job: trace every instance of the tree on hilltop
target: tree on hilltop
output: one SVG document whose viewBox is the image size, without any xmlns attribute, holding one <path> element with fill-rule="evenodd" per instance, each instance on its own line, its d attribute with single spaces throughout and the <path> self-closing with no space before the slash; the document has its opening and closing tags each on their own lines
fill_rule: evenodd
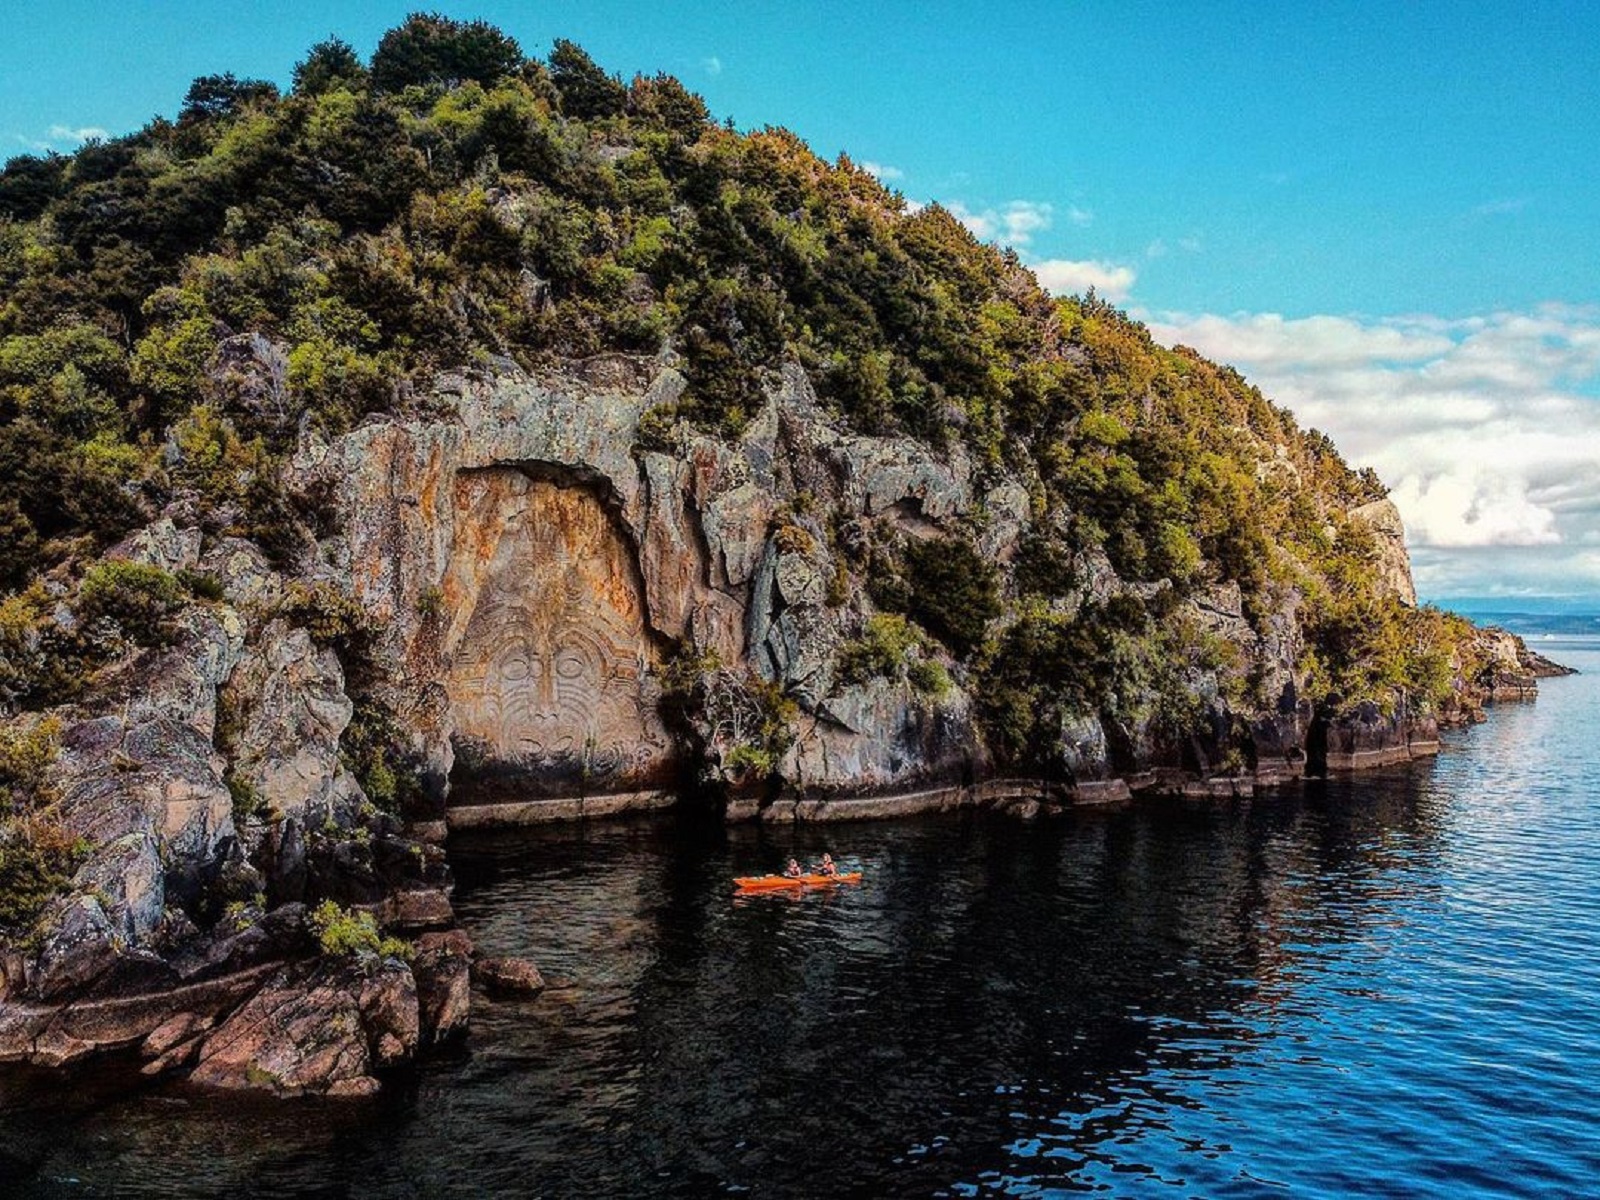
<svg viewBox="0 0 1600 1200">
<path fill-rule="evenodd" d="M 622 115 L 629 95 L 621 81 L 605 72 L 581 47 L 566 39 L 556 39 L 549 61 L 551 75 L 561 96 L 562 110 L 567 116 L 584 119 Z"/>
<path fill-rule="evenodd" d="M 238 78 L 230 72 L 220 74 L 202 76 L 194 80 L 185 96 L 179 118 L 180 124 L 236 114 L 252 103 L 276 100 L 279 94 L 276 86 L 269 81 Z"/>
<path fill-rule="evenodd" d="M 412 13 L 402 25 L 384 34 L 372 59 L 371 74 L 373 89 L 382 92 L 398 92 L 411 85 L 451 88 L 472 80 L 488 86 L 503 76 L 518 72 L 526 60 L 517 41 L 483 20 L 459 21 L 434 13 Z"/>
<path fill-rule="evenodd" d="M 334 36 L 312 47 L 304 60 L 295 66 L 293 74 L 293 90 L 295 94 L 314 97 L 342 88 L 359 87 L 367 80 L 368 72 L 351 45 L 342 39 Z"/>
</svg>

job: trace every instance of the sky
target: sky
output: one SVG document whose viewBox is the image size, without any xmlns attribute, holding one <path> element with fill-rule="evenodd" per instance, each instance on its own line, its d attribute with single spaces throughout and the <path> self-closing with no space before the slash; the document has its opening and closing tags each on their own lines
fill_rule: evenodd
<svg viewBox="0 0 1600 1200">
<path fill-rule="evenodd" d="M 983 238 L 1014 246 L 1047 287 L 1064 294 L 1093 286 L 1147 323 L 1160 341 L 1187 344 L 1232 365 L 1390 484 L 1405 521 L 1423 599 L 1600 609 L 1600 3 L 1146 3 L 870 3 L 491 2 L 426 5 L 451 16 L 491 20 L 538 56 L 565 36 L 617 74 L 672 72 L 740 128 L 786 125 L 829 159 L 844 151 L 914 203 L 942 202 Z M 365 55 L 413 6 L 370 0 L 86 3 L 81 0 L 0 0 L 0 155 L 73 147 L 175 113 L 192 78 L 224 70 L 285 84 L 311 44 L 337 33 Z"/>
</svg>

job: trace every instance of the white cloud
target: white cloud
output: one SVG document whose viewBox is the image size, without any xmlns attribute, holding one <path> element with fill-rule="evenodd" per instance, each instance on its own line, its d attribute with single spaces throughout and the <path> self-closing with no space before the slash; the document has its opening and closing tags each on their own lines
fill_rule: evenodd
<svg viewBox="0 0 1600 1200">
<path fill-rule="evenodd" d="M 706 72 L 712 76 L 719 76 L 724 68 L 718 56 L 710 56 L 701 60 L 701 65 Z"/>
<path fill-rule="evenodd" d="M 1067 211 L 1067 219 L 1071 224 L 1081 227 L 1091 224 L 1094 218 L 1093 211 L 1075 206 L 1070 206 Z"/>
<path fill-rule="evenodd" d="M 93 139 L 108 139 L 111 135 L 106 129 L 96 126 L 73 127 L 58 123 L 51 125 L 43 137 L 35 137 L 19 133 L 13 135 L 17 141 L 31 150 L 39 153 L 65 149 L 74 149 Z"/>
<path fill-rule="evenodd" d="M 1052 205 L 1025 201 L 1012 201 L 1001 215 L 1007 243 L 1019 247 L 1027 244 L 1034 233 L 1049 228 L 1051 223 Z"/>
<path fill-rule="evenodd" d="M 1519 197 L 1494 199 L 1475 206 L 1471 211 L 1471 216 L 1480 217 L 1517 214 L 1527 208 L 1531 201 L 1530 197 Z"/>
<path fill-rule="evenodd" d="M 1136 280 L 1136 272 L 1130 267 L 1102 261 L 1076 261 L 1061 259 L 1051 259 L 1029 264 L 1041 286 L 1054 295 L 1083 294 L 1092 286 L 1101 297 L 1115 301 L 1125 298 Z"/>
<path fill-rule="evenodd" d="M 1023 200 L 1013 200 L 1000 209 L 989 208 L 979 211 L 970 210 L 958 201 L 946 204 L 948 211 L 982 241 L 1000 241 L 1010 246 L 1019 248 L 1027 245 L 1034 234 L 1049 228 L 1052 220 L 1053 206 L 1047 203 Z"/>
<path fill-rule="evenodd" d="M 1276 314 L 1167 314 L 1147 321 L 1158 340 L 1191 345 L 1209 356 L 1236 365 L 1270 396 L 1291 409 L 1302 423 L 1328 431 L 1350 462 L 1374 467 L 1391 486 L 1414 548 L 1419 589 L 1425 594 L 1600 593 L 1600 454 L 1600 308 L 1551 305 L 1456 319 L 1423 314 L 1380 318 L 1323 315 L 1291 320 Z"/>
<path fill-rule="evenodd" d="M 48 131 L 48 137 L 53 142 L 67 142 L 80 144 L 92 139 L 104 139 L 110 136 L 105 129 L 95 126 L 88 126 L 75 128 L 60 124 L 53 124 Z"/>
<path fill-rule="evenodd" d="M 864 161 L 858 164 L 862 170 L 883 182 L 898 180 L 904 177 L 904 172 L 899 168 L 870 161 Z"/>
</svg>

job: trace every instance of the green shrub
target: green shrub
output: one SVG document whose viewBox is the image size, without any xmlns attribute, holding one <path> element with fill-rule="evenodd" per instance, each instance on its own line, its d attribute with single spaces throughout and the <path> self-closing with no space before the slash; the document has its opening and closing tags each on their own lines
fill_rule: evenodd
<svg viewBox="0 0 1600 1200">
<path fill-rule="evenodd" d="M 66 889 L 76 868 L 88 856 L 89 846 L 53 822 L 39 818 L 0 821 L 0 930 L 14 935 L 22 933 L 30 927 L 48 903 Z"/>
<path fill-rule="evenodd" d="M 900 614 L 873 614 L 865 623 L 860 636 L 845 643 L 839 650 L 837 661 L 840 678 L 847 683 L 862 683 L 874 677 L 896 679 L 901 678 L 910 655 L 922 645 L 922 634 Z"/>
<path fill-rule="evenodd" d="M 1018 595 L 1036 595 L 1051 599 L 1069 596 L 1076 590 L 1078 583 L 1070 548 L 1059 539 L 1034 531 L 1022 538 L 1013 566 L 1013 579 Z"/>
<path fill-rule="evenodd" d="M 835 560 L 832 571 L 828 579 L 824 602 L 830 608 L 840 608 L 849 600 L 851 592 L 849 571 L 842 557 Z"/>
<path fill-rule="evenodd" d="M 421 795 L 418 768 L 413 751 L 390 710 L 370 694 L 358 694 L 355 698 L 353 715 L 342 736 L 340 746 L 342 758 L 371 802 L 378 810 L 393 814 L 403 814 Z"/>
<path fill-rule="evenodd" d="M 733 747 L 725 757 L 724 764 L 735 775 L 751 773 L 765 777 L 775 769 L 776 761 L 772 753 L 763 746 L 748 744 L 740 744 Z"/>
<path fill-rule="evenodd" d="M 908 613 L 961 657 L 968 656 L 983 643 L 989 622 L 1001 614 L 997 568 L 964 539 L 952 537 L 910 541 L 905 548 L 906 577 L 909 585 Z"/>
<path fill-rule="evenodd" d="M 837 659 L 840 681 L 847 684 L 861 684 L 873 678 L 884 678 L 893 681 L 906 680 L 921 694 L 934 697 L 944 694 L 952 685 L 947 670 L 935 659 L 933 642 L 918 628 L 899 614 L 873 614 L 865 623 L 860 636 L 842 644 Z"/>
<path fill-rule="evenodd" d="M 75 607 L 80 620 L 91 623 L 103 619 L 113 621 L 123 636 L 142 647 L 165 644 L 170 638 L 169 618 L 184 602 L 186 589 L 176 576 L 155 565 L 119 560 L 98 562 L 87 571 L 81 583 Z"/>
<path fill-rule="evenodd" d="M 906 670 L 907 679 L 915 690 L 921 694 L 933 698 L 938 698 L 948 692 L 953 685 L 949 674 L 943 665 L 936 660 L 921 658 L 909 663 Z"/>
<path fill-rule="evenodd" d="M 675 453 L 680 449 L 682 438 L 680 427 L 682 416 L 679 406 L 675 404 L 657 404 L 646 410 L 641 416 L 638 424 L 636 436 L 638 446 L 644 450 L 669 453 Z"/>
<path fill-rule="evenodd" d="M 431 585 L 422 589 L 417 598 L 416 605 L 418 615 L 426 619 L 432 619 L 440 617 L 444 613 L 445 599 L 445 594 L 441 586 Z"/>
<path fill-rule="evenodd" d="M 176 578 L 194 599 L 215 603 L 221 602 L 226 598 L 223 584 L 215 575 L 187 568 L 183 568 L 176 572 Z"/>
<path fill-rule="evenodd" d="M 816 549 L 816 541 L 814 536 L 802 526 L 789 522 L 783 522 L 778 525 L 773 535 L 774 544 L 780 553 L 810 554 Z"/>
<path fill-rule="evenodd" d="M 297 581 L 290 584 L 278 606 L 276 614 L 293 625 L 304 628 L 317 645 L 342 651 L 341 656 L 368 650 L 374 630 L 372 619 L 364 608 L 353 598 L 331 585 L 321 582 L 308 584 Z"/>
<path fill-rule="evenodd" d="M 54 798 L 47 781 L 47 771 L 59 752 L 61 725 L 57 718 L 48 717 L 41 719 L 20 719 L 0 726 L 0 818 L 25 816 L 44 809 Z"/>
<path fill-rule="evenodd" d="M 783 694 L 781 687 L 747 672 L 713 666 L 702 672 L 695 672 L 691 691 L 676 693 L 676 713 L 696 726 L 703 736 L 706 756 L 737 776 L 752 773 L 769 775 L 794 741 L 794 724 L 799 712 L 796 702 Z M 692 669 L 687 661 L 680 672 L 685 683 Z M 700 661 L 715 662 L 714 655 Z"/>
<path fill-rule="evenodd" d="M 248 821 L 266 811 L 267 805 L 265 798 L 257 788 L 248 781 L 239 777 L 231 770 L 225 774 L 225 782 L 231 797 L 233 819 L 236 827 L 241 827 Z"/>
<path fill-rule="evenodd" d="M 382 935 L 372 913 L 347 909 L 328 898 L 311 913 L 310 922 L 323 954 L 332 957 L 349 957 L 371 961 L 386 957 L 395 957 L 409 960 L 414 954 L 414 948 L 406 941 Z"/>
<path fill-rule="evenodd" d="M 69 632 L 55 622 L 53 600 L 37 581 L 29 590 L 0 599 L 0 714 L 13 709 L 39 709 L 75 700 L 81 695 L 100 655 L 79 632 Z"/>
</svg>

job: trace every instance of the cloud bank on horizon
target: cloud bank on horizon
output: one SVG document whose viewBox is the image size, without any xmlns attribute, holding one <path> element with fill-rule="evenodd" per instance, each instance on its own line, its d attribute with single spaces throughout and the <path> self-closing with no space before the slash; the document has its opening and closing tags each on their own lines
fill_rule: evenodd
<svg viewBox="0 0 1600 1200">
<path fill-rule="evenodd" d="M 1548 305 L 1456 319 L 1426 315 L 1375 317 L 1139 313 L 1159 342 L 1187 345 L 1238 368 L 1269 397 L 1293 411 L 1300 423 L 1324 430 L 1353 464 L 1373 467 L 1388 484 L 1405 521 L 1420 593 L 1427 597 L 1600 597 L 1600 306 Z"/>
<path fill-rule="evenodd" d="M 1418 590 L 1425 597 L 1545 597 L 1600 601 L 1600 306 L 1553 303 L 1456 319 L 1437 315 L 1287 317 L 1274 313 L 1155 313 L 1132 307 L 1160 343 L 1189 345 L 1211 358 L 1237 367 L 1270 398 L 1293 411 L 1301 424 L 1326 431 L 1353 465 L 1373 467 L 1387 484 L 1406 525 Z M 1029 243 L 1052 224 L 1054 208 L 1046 202 L 1016 200 L 977 212 L 956 201 L 946 205 L 978 238 L 1015 246 L 1044 288 L 1056 296 L 1094 291 L 1115 302 L 1127 302 L 1138 276 L 1135 266 L 1104 260 L 1029 259 Z M 1161 257 L 1169 248 L 1161 241 L 1150 246 L 1146 257 Z"/>
</svg>

